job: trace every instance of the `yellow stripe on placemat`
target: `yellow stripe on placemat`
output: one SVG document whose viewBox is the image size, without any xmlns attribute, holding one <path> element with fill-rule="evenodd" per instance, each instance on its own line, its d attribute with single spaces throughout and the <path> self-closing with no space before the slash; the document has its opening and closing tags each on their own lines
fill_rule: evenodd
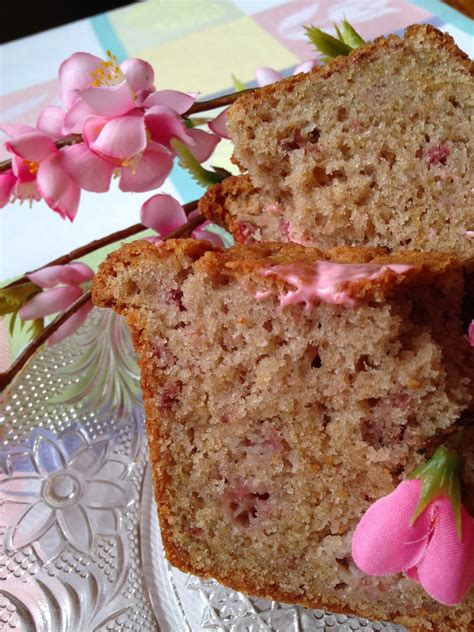
<svg viewBox="0 0 474 632">
<path fill-rule="evenodd" d="M 254 80 L 256 67 L 270 65 L 276 69 L 288 68 L 301 61 L 248 16 L 204 30 L 189 34 L 184 38 L 167 42 L 150 49 L 141 51 L 140 56 L 150 62 L 155 70 L 157 89 L 170 88 L 186 91 L 198 91 L 204 94 L 216 93 L 232 85 L 232 73 L 244 82 Z"/>
</svg>

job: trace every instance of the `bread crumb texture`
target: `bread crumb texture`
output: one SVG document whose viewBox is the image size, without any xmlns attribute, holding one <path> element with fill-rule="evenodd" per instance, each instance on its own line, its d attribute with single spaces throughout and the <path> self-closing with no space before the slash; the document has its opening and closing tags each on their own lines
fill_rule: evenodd
<svg viewBox="0 0 474 632">
<path fill-rule="evenodd" d="M 474 64 L 455 45 L 451 37 L 428 25 L 416 25 L 407 29 L 405 36 L 381 38 L 325 65 L 243 96 L 231 107 L 228 118 L 228 128 L 235 146 L 234 158 L 246 175 L 232 178 L 211 190 L 204 198 L 200 208 L 207 216 L 229 228 L 239 243 L 263 240 L 292 241 L 325 249 L 341 244 L 456 253 L 462 259 L 474 259 Z"/>
<path fill-rule="evenodd" d="M 111 307 L 126 317 L 140 362 L 155 491 L 166 554 L 171 563 L 196 575 L 213 577 L 231 587 L 255 595 L 405 624 L 409 630 L 467 631 L 473 628 L 474 590 L 460 606 L 448 608 L 430 599 L 418 585 L 401 575 L 377 578 L 363 575 L 351 559 L 351 535 L 362 514 L 377 499 L 393 490 L 404 475 L 426 459 L 431 443 L 450 434 L 459 415 L 469 406 L 473 391 L 473 368 L 468 366 L 469 346 L 462 332 L 459 314 L 463 288 L 462 269 L 454 257 L 406 252 L 387 255 L 382 250 L 341 247 L 328 252 L 282 243 L 255 244 L 222 251 L 205 242 L 178 239 L 157 247 L 147 242 L 133 242 L 107 257 L 94 280 L 93 295 L 96 305 Z M 280 307 L 278 296 L 292 286 L 275 275 L 262 276 L 262 266 L 308 263 L 322 260 L 344 263 L 408 264 L 411 268 L 403 274 L 383 273 L 373 281 L 358 281 L 345 287 L 356 302 L 352 309 L 321 303 Z M 462 443 L 466 458 L 465 484 L 472 490 L 474 478 L 474 439 L 471 427 Z"/>
</svg>

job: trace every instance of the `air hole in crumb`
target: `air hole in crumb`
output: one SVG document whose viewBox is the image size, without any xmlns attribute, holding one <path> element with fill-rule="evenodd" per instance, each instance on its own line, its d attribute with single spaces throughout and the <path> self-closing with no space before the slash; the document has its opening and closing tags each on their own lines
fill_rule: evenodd
<svg viewBox="0 0 474 632">
<path fill-rule="evenodd" d="M 337 111 L 337 120 L 341 122 L 345 121 L 348 117 L 348 113 L 346 108 L 343 107 L 339 107 Z"/>
<path fill-rule="evenodd" d="M 126 283 L 125 292 L 130 296 L 140 294 L 140 290 L 138 286 L 132 279 L 128 279 Z"/>
<path fill-rule="evenodd" d="M 416 197 L 419 199 L 421 199 L 424 195 L 425 191 L 423 187 L 421 186 L 420 185 L 417 189 L 416 193 Z"/>
<path fill-rule="evenodd" d="M 341 558 L 336 558 L 336 561 L 339 566 L 344 569 L 349 571 L 351 568 L 351 561 L 350 557 L 346 556 L 345 556 Z"/>
<path fill-rule="evenodd" d="M 389 149 L 384 148 L 380 153 L 380 157 L 386 161 L 389 165 L 391 167 L 393 167 L 394 163 L 395 163 L 396 159 L 395 153 Z"/>
<path fill-rule="evenodd" d="M 271 320 L 268 320 L 263 323 L 263 328 L 267 331 L 271 333 L 273 330 L 273 324 Z"/>
<path fill-rule="evenodd" d="M 430 136 L 426 133 L 425 132 L 424 136 L 426 143 L 429 143 L 430 141 Z"/>
<path fill-rule="evenodd" d="M 315 128 L 308 134 L 308 138 L 310 142 L 315 144 L 318 143 L 320 136 L 321 133 L 319 128 Z"/>
<path fill-rule="evenodd" d="M 313 359 L 311 363 L 311 366 L 314 368 L 321 368 L 322 364 L 321 359 L 319 353 L 317 353 Z"/>
<path fill-rule="evenodd" d="M 448 97 L 448 101 L 452 104 L 454 108 L 459 108 L 460 106 L 460 104 L 455 97 L 451 95 L 451 96 Z"/>
<path fill-rule="evenodd" d="M 362 175 L 366 175 L 371 176 L 375 173 L 375 169 L 374 166 L 370 165 L 366 165 L 365 167 L 361 169 L 359 173 Z"/>
<path fill-rule="evenodd" d="M 334 586 L 334 590 L 343 590 L 348 588 L 348 585 L 344 582 L 339 582 Z"/>
</svg>

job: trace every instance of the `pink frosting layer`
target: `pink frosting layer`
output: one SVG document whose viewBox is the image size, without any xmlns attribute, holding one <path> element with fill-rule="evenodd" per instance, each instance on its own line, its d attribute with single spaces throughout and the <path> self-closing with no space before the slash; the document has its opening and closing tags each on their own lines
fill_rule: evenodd
<svg viewBox="0 0 474 632">
<path fill-rule="evenodd" d="M 384 265 L 372 264 L 347 264 L 324 261 L 319 261 L 314 264 L 300 263 L 278 265 L 262 268 L 258 271 L 264 276 L 275 276 L 296 288 L 280 295 L 279 300 L 282 307 L 303 302 L 308 307 L 317 302 L 340 305 L 346 308 L 353 308 L 357 303 L 341 286 L 347 283 L 356 282 L 363 280 L 374 280 L 389 271 L 395 274 L 403 274 L 410 270 L 413 266 L 402 264 L 388 264 Z M 262 299 L 268 296 L 267 292 L 257 292 L 256 299 Z"/>
</svg>

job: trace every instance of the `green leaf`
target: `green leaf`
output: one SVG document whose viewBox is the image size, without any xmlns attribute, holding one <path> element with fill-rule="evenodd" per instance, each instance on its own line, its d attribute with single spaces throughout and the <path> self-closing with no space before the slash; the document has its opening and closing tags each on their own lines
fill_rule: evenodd
<svg viewBox="0 0 474 632">
<path fill-rule="evenodd" d="M 171 142 L 172 147 L 178 156 L 179 164 L 190 173 L 193 179 L 199 184 L 205 187 L 209 187 L 219 183 L 226 177 L 218 170 L 209 170 L 202 167 L 185 144 L 175 138 Z"/>
<path fill-rule="evenodd" d="M 353 49 L 358 48 L 365 44 L 365 41 L 357 32 L 345 18 L 342 23 L 342 35 L 343 41 Z M 339 31 L 336 26 L 337 31 Z"/>
<path fill-rule="evenodd" d="M 13 337 L 14 331 L 15 326 L 18 315 L 18 311 L 14 311 L 16 312 L 13 312 L 10 318 L 9 325 L 9 333 L 11 337 Z"/>
<path fill-rule="evenodd" d="M 334 27 L 336 31 L 338 39 L 343 43 L 347 43 L 344 40 L 344 38 L 337 24 L 335 23 L 334 22 Z"/>
<path fill-rule="evenodd" d="M 460 457 L 455 453 L 442 446 L 435 451 L 432 458 L 427 463 L 420 466 L 413 471 L 408 477 L 408 479 L 418 479 L 422 481 L 422 488 L 420 498 L 410 523 L 412 525 L 428 506 L 436 499 L 444 496 L 450 501 L 453 509 L 459 540 L 462 541 L 461 513 L 461 492 L 460 469 Z"/>
<path fill-rule="evenodd" d="M 307 35 L 313 45 L 314 45 L 318 52 L 322 53 L 324 61 L 337 57 L 341 55 L 346 56 L 351 52 L 352 48 L 347 44 L 322 31 L 321 29 L 311 26 L 304 26 Z"/>
<path fill-rule="evenodd" d="M 197 117 L 189 118 L 185 117 L 184 120 L 183 118 L 186 128 L 191 129 L 197 127 L 202 126 L 208 123 L 213 120 L 211 117 Z"/>
<path fill-rule="evenodd" d="M 246 89 L 246 85 L 238 78 L 233 74 L 231 76 L 232 78 L 233 86 L 236 92 L 238 92 L 242 91 Z"/>
<path fill-rule="evenodd" d="M 0 316 L 12 313 L 17 310 L 26 302 L 36 294 L 40 292 L 40 288 L 31 282 L 27 282 L 20 285 L 8 288 L 0 289 Z"/>
<path fill-rule="evenodd" d="M 43 331 L 44 327 L 44 319 L 40 318 L 39 318 L 32 321 L 28 330 L 29 336 L 33 339 L 35 338 Z"/>
</svg>

